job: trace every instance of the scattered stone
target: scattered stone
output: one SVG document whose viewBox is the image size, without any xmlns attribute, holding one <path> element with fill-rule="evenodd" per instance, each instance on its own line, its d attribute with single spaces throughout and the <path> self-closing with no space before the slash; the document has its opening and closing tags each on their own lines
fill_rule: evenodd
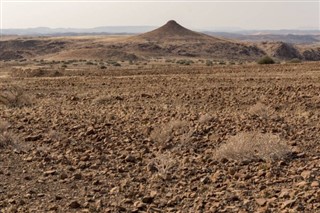
<svg viewBox="0 0 320 213">
<path fill-rule="evenodd" d="M 142 209 L 146 208 L 146 204 L 144 204 L 144 203 L 140 201 L 136 201 L 135 203 L 134 201 L 134 206 L 139 209 L 141 210 Z"/>
<path fill-rule="evenodd" d="M 303 171 L 300 175 L 306 180 L 310 179 L 312 172 L 310 171 Z"/>
<path fill-rule="evenodd" d="M 299 187 L 303 187 L 309 184 L 305 181 L 302 181 L 298 183 L 295 185 Z"/>
<path fill-rule="evenodd" d="M 130 155 L 128 155 L 125 159 L 126 162 L 135 163 L 136 162 L 136 158 L 134 156 Z"/>
<path fill-rule="evenodd" d="M 296 201 L 297 200 L 294 199 L 285 201 L 284 202 L 281 207 L 282 209 L 287 208 L 292 208 L 292 207 Z"/>
<path fill-rule="evenodd" d="M 79 202 L 75 201 L 71 201 L 68 206 L 73 209 L 77 209 L 82 207 L 81 206 Z"/>
<path fill-rule="evenodd" d="M 58 173 L 57 172 L 56 170 L 49 170 L 44 172 L 44 176 L 54 175 Z"/>
<path fill-rule="evenodd" d="M 279 197 L 280 198 L 289 198 L 290 197 L 289 190 L 287 189 L 282 189 L 280 194 Z"/>
<path fill-rule="evenodd" d="M 119 187 L 115 187 L 110 190 L 110 194 L 114 194 L 119 192 Z"/>
<path fill-rule="evenodd" d="M 150 197 L 155 198 L 158 193 L 156 192 L 158 191 L 151 191 L 150 193 Z"/>
<path fill-rule="evenodd" d="M 88 127 L 86 133 L 87 136 L 92 135 L 96 132 L 95 131 L 93 127 Z"/>
<path fill-rule="evenodd" d="M 60 179 L 64 180 L 64 179 L 68 178 L 68 175 L 65 173 L 61 173 L 60 175 Z"/>
<path fill-rule="evenodd" d="M 314 181 L 311 183 L 311 187 L 319 187 L 319 181 Z"/>
<path fill-rule="evenodd" d="M 153 202 L 154 197 L 148 196 L 146 196 L 142 198 L 142 202 L 145 203 L 149 204 Z"/>
<path fill-rule="evenodd" d="M 42 136 L 40 133 L 39 135 L 31 136 L 29 136 L 25 137 L 25 141 L 28 142 L 36 141 L 41 139 L 42 137 Z"/>
<path fill-rule="evenodd" d="M 262 198 L 259 198 L 255 199 L 257 203 L 259 206 L 263 206 L 267 203 L 267 199 Z"/>
<path fill-rule="evenodd" d="M 201 183 L 205 184 L 209 184 L 211 181 L 211 179 L 207 176 L 205 177 L 200 180 L 201 182 Z"/>
<path fill-rule="evenodd" d="M 57 211 L 58 210 L 58 206 L 54 204 L 50 206 L 49 206 L 48 210 L 51 211 Z"/>
<path fill-rule="evenodd" d="M 75 173 L 73 176 L 74 181 L 75 180 L 79 180 L 82 179 L 82 174 L 80 173 Z"/>
<path fill-rule="evenodd" d="M 149 163 L 147 166 L 147 170 L 152 173 L 158 172 L 158 170 L 154 163 Z"/>
</svg>

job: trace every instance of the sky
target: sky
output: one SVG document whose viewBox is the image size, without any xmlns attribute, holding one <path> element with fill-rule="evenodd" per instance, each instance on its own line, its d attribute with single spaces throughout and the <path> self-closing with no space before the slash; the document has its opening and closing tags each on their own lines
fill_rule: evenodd
<svg viewBox="0 0 320 213">
<path fill-rule="evenodd" d="M 175 20 L 182 25 L 189 28 L 202 30 L 209 29 L 239 28 L 248 30 L 257 29 L 268 29 L 272 30 L 283 29 L 320 29 L 320 0 L 300 0 L 271 0 L 267 1 L 263 0 L 249 0 L 245 1 L 237 0 L 232 1 L 214 0 L 199 1 L 181 0 L 172 1 L 159 0 L 153 1 L 149 0 L 135 1 L 131 0 L 123 1 L 95 0 L 96 1 L 54 0 L 0 0 L 1 12 L 1 29 L 16 28 L 47 27 L 56 28 L 90 28 L 102 26 L 160 26 L 164 24 L 169 20 Z"/>
</svg>

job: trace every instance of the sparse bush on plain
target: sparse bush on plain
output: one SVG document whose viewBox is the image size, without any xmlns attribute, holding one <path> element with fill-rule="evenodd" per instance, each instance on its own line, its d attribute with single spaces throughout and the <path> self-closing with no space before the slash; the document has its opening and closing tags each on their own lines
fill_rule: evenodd
<svg viewBox="0 0 320 213">
<path fill-rule="evenodd" d="M 274 113 L 274 109 L 271 108 L 271 107 L 264 104 L 260 102 L 257 102 L 257 103 L 248 108 L 248 113 L 252 115 L 258 116 L 265 119 L 269 117 Z"/>
<path fill-rule="evenodd" d="M 192 64 L 195 62 L 191 60 L 182 59 L 175 62 L 178 64 L 184 65 L 188 65 L 187 66 Z"/>
<path fill-rule="evenodd" d="M 206 60 L 206 66 L 212 66 L 213 64 L 214 63 L 210 60 Z"/>
<path fill-rule="evenodd" d="M 192 139 L 192 132 L 191 130 L 188 122 L 179 120 L 174 120 L 160 127 L 155 128 L 151 133 L 150 136 L 151 140 L 152 140 L 157 143 L 160 149 L 165 149 L 171 147 L 173 147 L 174 143 L 175 142 L 179 142 L 177 143 L 175 148 L 181 147 L 189 143 Z"/>
<path fill-rule="evenodd" d="M 289 63 L 301 63 L 301 60 L 298 58 L 294 58 L 290 60 Z"/>
<path fill-rule="evenodd" d="M 239 161 L 254 160 L 274 161 L 286 158 L 290 153 L 290 148 L 285 142 L 281 140 L 279 136 L 268 133 L 264 134 L 257 132 L 243 132 L 231 137 L 215 151 L 214 156 L 217 159 L 230 159 Z"/>
<path fill-rule="evenodd" d="M 0 104 L 4 105 L 8 107 L 18 107 L 31 106 L 33 103 L 33 101 L 30 95 L 29 95 L 21 88 L 17 86 L 12 86 L 7 89 L 1 92 L 0 97 Z"/>
<path fill-rule="evenodd" d="M 16 139 L 12 133 L 8 130 L 9 124 L 7 122 L 0 120 L 0 149 L 1 149 L 5 148 L 9 146 L 13 146 L 15 143 Z"/>
<path fill-rule="evenodd" d="M 275 63 L 274 59 L 269 56 L 265 56 L 261 58 L 256 62 L 259 64 L 275 64 Z"/>
<path fill-rule="evenodd" d="M 170 179 L 171 174 L 174 172 L 174 167 L 176 167 L 178 161 L 174 157 L 171 152 L 163 152 L 165 153 L 160 153 L 156 154 L 156 157 L 151 161 L 151 165 L 155 167 L 157 171 L 157 174 L 161 179 L 166 180 Z"/>
</svg>

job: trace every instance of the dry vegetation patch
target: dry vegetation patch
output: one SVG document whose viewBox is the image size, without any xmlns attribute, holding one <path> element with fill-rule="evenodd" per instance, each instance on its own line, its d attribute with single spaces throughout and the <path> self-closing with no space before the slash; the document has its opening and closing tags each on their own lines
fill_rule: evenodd
<svg viewBox="0 0 320 213">
<path fill-rule="evenodd" d="M 215 158 L 219 159 L 223 159 L 223 158 L 236 160 L 241 161 L 251 160 L 255 160 L 274 161 L 286 158 L 290 152 L 290 148 L 285 142 L 281 140 L 279 136 L 268 133 L 264 134 L 257 132 L 243 132 L 231 137 L 215 151 Z"/>
<path fill-rule="evenodd" d="M 178 146 L 183 146 L 183 145 L 188 143 L 191 139 L 192 132 L 188 122 L 179 120 L 173 120 L 168 123 L 154 129 L 151 133 L 150 137 L 153 141 L 157 143 L 161 150 L 162 149 L 171 148 L 174 146 L 174 142 L 180 142 Z"/>
<path fill-rule="evenodd" d="M 5 148 L 9 146 L 13 146 L 15 144 L 16 138 L 8 129 L 9 125 L 7 122 L 0 120 L 0 149 Z"/>
<path fill-rule="evenodd" d="M 5 105 L 5 106 L 14 108 L 15 107 L 20 107 L 29 106 L 33 105 L 33 98 L 25 92 L 23 88 L 14 85 L 12 86 L 8 86 L 8 88 L 1 91 L 0 98 L 0 104 Z"/>
</svg>

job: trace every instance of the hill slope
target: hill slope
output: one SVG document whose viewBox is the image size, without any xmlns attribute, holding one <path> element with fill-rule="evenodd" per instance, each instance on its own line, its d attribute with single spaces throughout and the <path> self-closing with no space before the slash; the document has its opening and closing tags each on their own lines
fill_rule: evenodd
<svg viewBox="0 0 320 213">
<path fill-rule="evenodd" d="M 137 36 L 139 39 L 139 37 L 145 39 L 149 41 L 166 42 L 181 40 L 186 41 L 206 41 L 210 40 L 215 41 L 219 41 L 220 39 L 209 36 L 208 35 L 192 31 L 182 26 L 175 21 L 171 20 L 161 27 L 154 30 Z"/>
<path fill-rule="evenodd" d="M 126 60 L 133 60 L 146 59 L 154 57 L 172 58 L 189 57 L 205 58 L 217 60 L 231 60 L 254 61 L 267 54 L 281 60 L 286 60 L 294 58 L 298 58 L 308 60 L 317 60 L 320 56 L 320 49 L 313 46 L 312 49 L 303 47 L 296 45 L 295 46 L 282 42 L 245 43 L 211 36 L 193 31 L 186 28 L 171 20 L 161 27 L 146 33 L 134 36 L 120 36 L 116 37 L 108 36 L 51 37 L 42 37 L 20 38 L 4 39 L 0 40 L 0 60 L 5 60 L 30 59 L 37 58 L 53 60 L 78 59 Z"/>
</svg>

